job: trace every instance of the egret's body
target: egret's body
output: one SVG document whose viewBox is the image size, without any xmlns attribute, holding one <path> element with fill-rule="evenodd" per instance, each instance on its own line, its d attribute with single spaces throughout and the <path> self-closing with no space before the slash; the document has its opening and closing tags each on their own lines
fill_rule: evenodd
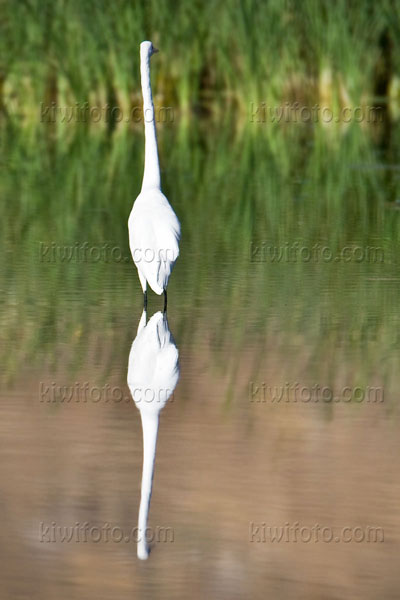
<svg viewBox="0 0 400 600">
<path fill-rule="evenodd" d="M 166 291 L 170 275 L 179 253 L 180 226 L 178 218 L 161 190 L 160 173 L 154 112 L 150 78 L 150 57 L 156 51 L 151 42 L 145 41 L 140 46 L 141 68 L 141 80 L 143 100 L 143 110 L 145 126 L 145 162 L 142 189 L 133 206 L 128 222 L 130 248 L 134 262 L 137 268 L 141 285 L 146 299 L 147 283 L 155 293 L 160 294 Z"/>
<path fill-rule="evenodd" d="M 146 311 L 144 310 L 139 323 L 137 335 L 132 344 L 129 357 L 128 374 L 128 385 L 132 396 L 141 415 L 143 434 L 143 464 L 140 507 L 138 521 L 138 539 L 137 554 L 140 559 L 147 559 L 149 553 L 146 538 L 146 529 L 151 496 L 159 418 L 159 414 L 176 387 L 179 377 L 179 354 L 168 326 L 166 315 L 159 312 L 153 315 L 146 326 Z"/>
</svg>

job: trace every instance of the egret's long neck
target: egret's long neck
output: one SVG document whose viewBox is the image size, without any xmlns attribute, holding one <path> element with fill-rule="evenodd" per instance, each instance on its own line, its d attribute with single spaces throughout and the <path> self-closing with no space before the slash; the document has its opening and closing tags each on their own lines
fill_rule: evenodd
<svg viewBox="0 0 400 600">
<path fill-rule="evenodd" d="M 144 174 L 143 178 L 142 189 L 146 188 L 155 187 L 160 188 L 160 173 L 157 144 L 154 108 L 152 96 L 150 76 L 150 58 L 147 54 L 141 57 L 141 81 L 143 100 L 143 109 L 145 128 L 145 153 Z"/>
<path fill-rule="evenodd" d="M 154 414 L 149 414 L 141 411 L 141 415 L 143 434 L 143 464 L 141 490 L 141 497 L 138 522 L 138 540 L 137 553 L 139 558 L 144 559 L 148 558 L 148 548 L 146 538 L 146 529 L 151 496 L 157 438 L 159 416 L 158 412 Z"/>
</svg>

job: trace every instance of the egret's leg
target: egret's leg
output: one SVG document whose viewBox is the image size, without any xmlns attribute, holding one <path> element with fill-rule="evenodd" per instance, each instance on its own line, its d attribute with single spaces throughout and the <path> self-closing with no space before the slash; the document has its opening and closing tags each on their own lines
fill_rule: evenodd
<svg viewBox="0 0 400 600">
<path fill-rule="evenodd" d="M 145 278 L 140 272 L 138 269 L 138 272 L 139 278 L 143 292 L 143 302 L 144 310 L 148 309 L 147 308 L 147 282 Z"/>
<path fill-rule="evenodd" d="M 167 291 L 168 290 L 164 289 L 164 314 L 167 310 Z"/>
<path fill-rule="evenodd" d="M 141 319 L 140 319 L 137 331 L 137 334 L 139 334 L 144 328 L 146 326 L 147 314 L 146 310 L 144 309 L 142 313 Z"/>
</svg>

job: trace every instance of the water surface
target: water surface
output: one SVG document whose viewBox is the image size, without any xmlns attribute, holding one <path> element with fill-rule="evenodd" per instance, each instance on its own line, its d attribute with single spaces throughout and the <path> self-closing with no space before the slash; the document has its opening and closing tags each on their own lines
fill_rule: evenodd
<svg viewBox="0 0 400 600">
<path fill-rule="evenodd" d="M 96 130 L 57 135 L 16 129 L 3 132 L 1 165 L 1 344 L 2 534 L 0 566 L 4 597 L 17 598 L 223 598 L 369 599 L 398 597 L 399 498 L 399 427 L 398 386 L 400 276 L 398 266 L 400 177 L 399 134 L 394 126 L 390 137 L 351 126 L 346 132 L 298 129 L 286 131 L 247 127 L 238 132 L 205 124 L 193 129 L 175 125 L 159 131 L 163 186 L 182 223 L 181 254 L 169 286 L 168 323 L 179 349 L 181 378 L 161 416 L 149 527 L 173 530 L 173 540 L 154 542 L 147 562 L 137 561 L 135 541 L 128 534 L 137 523 L 142 462 L 141 420 L 126 383 L 129 353 L 143 308 L 139 280 L 130 259 L 126 223 L 132 203 L 140 188 L 143 140 L 141 134 L 123 130 L 110 137 Z M 125 533 L 122 542 L 61 540 L 57 528 L 83 526 L 93 528 L 109 524 Z M 293 541 L 295 527 L 304 528 L 303 537 L 316 525 L 333 532 L 333 540 Z M 343 540 L 343 527 L 358 539 L 372 527 L 384 531 L 384 540 Z M 150 294 L 149 316 L 162 309 L 162 299 Z M 268 527 L 284 528 L 282 541 L 268 539 Z"/>
</svg>

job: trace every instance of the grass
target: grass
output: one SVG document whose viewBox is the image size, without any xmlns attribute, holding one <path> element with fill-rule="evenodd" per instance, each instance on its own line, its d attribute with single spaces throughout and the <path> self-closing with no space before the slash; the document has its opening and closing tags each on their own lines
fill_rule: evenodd
<svg viewBox="0 0 400 600">
<path fill-rule="evenodd" d="M 379 5 L 371 0 L 337 1 L 306 0 L 300 3 L 290 0 L 231 0 L 207 3 L 187 0 L 172 3 L 168 0 L 147 1 L 117 0 L 111 3 L 104 0 L 3 0 L 1 6 L 0 57 L 0 105 L 12 116 L 36 121 L 40 103 L 64 106 L 87 102 L 92 106 L 117 105 L 125 111 L 140 103 L 138 47 L 142 39 L 151 38 L 162 50 L 153 62 L 153 81 L 158 100 L 184 113 L 199 108 L 219 114 L 228 106 L 234 107 L 243 115 L 248 115 L 250 103 L 265 102 L 273 106 L 297 100 L 307 105 L 317 103 L 337 111 L 340 106 L 361 106 L 373 102 L 377 93 L 388 96 L 392 105 L 397 107 L 400 70 L 399 4 L 393 0 L 384 0 Z"/>
</svg>

